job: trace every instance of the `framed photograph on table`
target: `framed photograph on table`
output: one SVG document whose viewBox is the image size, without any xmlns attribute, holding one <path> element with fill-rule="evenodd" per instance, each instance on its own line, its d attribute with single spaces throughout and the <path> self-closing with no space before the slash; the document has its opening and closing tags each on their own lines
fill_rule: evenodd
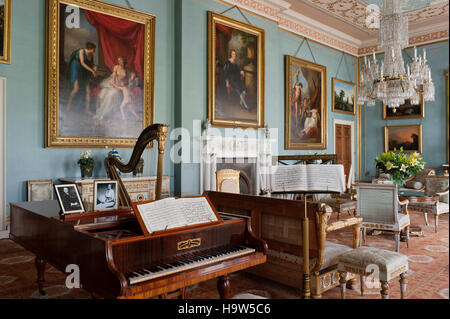
<svg viewBox="0 0 450 319">
<path fill-rule="evenodd" d="M 208 119 L 213 126 L 229 127 L 258 128 L 264 127 L 264 101 L 265 79 L 265 31 L 257 27 L 208 11 Z"/>
<path fill-rule="evenodd" d="M 118 209 L 118 185 L 117 181 L 95 181 L 94 186 L 94 211 L 102 211 L 113 210 Z"/>
<path fill-rule="evenodd" d="M 397 108 L 390 108 L 385 105 L 383 107 L 383 120 L 391 120 L 414 119 L 419 119 L 425 117 L 425 106 L 423 98 L 422 101 L 417 105 L 413 105 L 410 100 L 406 100 L 405 103 Z"/>
<path fill-rule="evenodd" d="M 61 209 L 63 215 L 70 214 L 77 214 L 85 212 L 83 204 L 76 185 L 74 184 L 64 184 L 60 185 L 56 185 L 54 186 L 58 199 Z"/>
<path fill-rule="evenodd" d="M 46 147 L 65 148 L 133 148 L 142 130 L 154 123 L 154 81 L 155 17 L 150 15 L 96 0 L 47 0 L 47 54 L 46 85 Z"/>
<path fill-rule="evenodd" d="M 11 64 L 11 0 L 0 0 L 0 63 Z"/>
<path fill-rule="evenodd" d="M 290 150 L 321 150 L 327 148 L 327 76 L 326 67 L 304 60 L 291 56 L 286 56 L 285 60 L 286 68 L 286 80 L 285 84 L 286 88 L 285 125 L 285 149 Z"/>
<path fill-rule="evenodd" d="M 414 153 L 412 152 L 422 153 L 422 125 L 409 125 L 405 126 L 385 126 L 385 152 L 395 151 L 394 149 L 400 150 L 403 146 L 404 153 Z"/>
<path fill-rule="evenodd" d="M 345 81 L 335 78 L 332 79 L 333 91 L 332 89 L 333 95 L 332 100 L 333 102 L 332 107 L 332 111 L 345 114 L 354 115 L 356 114 L 356 85 L 353 83 Z"/>
</svg>

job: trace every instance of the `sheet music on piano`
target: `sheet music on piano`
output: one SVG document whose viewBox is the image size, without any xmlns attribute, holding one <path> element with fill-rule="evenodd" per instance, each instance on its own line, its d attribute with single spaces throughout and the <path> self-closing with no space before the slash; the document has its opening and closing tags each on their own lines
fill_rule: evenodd
<svg viewBox="0 0 450 319">
<path fill-rule="evenodd" d="M 311 191 L 316 192 L 322 191 L 341 193 L 345 192 L 345 177 L 343 165 L 318 165 L 311 164 L 307 165 L 298 165 L 276 166 L 272 166 L 271 171 L 271 191 L 275 193 L 280 192 Z"/>
<path fill-rule="evenodd" d="M 139 213 L 140 219 L 144 225 L 148 234 L 153 234 L 153 233 L 208 223 L 220 222 L 218 215 L 214 211 L 208 201 L 205 197 L 193 197 L 191 198 L 168 198 L 143 204 L 135 205 L 136 208 Z"/>
</svg>

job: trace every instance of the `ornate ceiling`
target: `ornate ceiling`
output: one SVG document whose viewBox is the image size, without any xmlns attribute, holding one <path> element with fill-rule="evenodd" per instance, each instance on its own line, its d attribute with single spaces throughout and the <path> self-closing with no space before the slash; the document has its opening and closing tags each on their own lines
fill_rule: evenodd
<svg viewBox="0 0 450 319">
<path fill-rule="evenodd" d="M 371 23 L 373 15 L 368 9 L 369 5 L 381 7 L 382 0 L 219 0 L 232 5 L 236 5 L 278 23 L 279 28 L 348 53 L 357 56 L 365 55 L 377 49 L 378 37 L 378 30 L 375 25 Z M 414 46 L 449 39 L 449 0 L 398 0 L 403 2 L 403 10 L 409 18 L 409 45 Z"/>
</svg>

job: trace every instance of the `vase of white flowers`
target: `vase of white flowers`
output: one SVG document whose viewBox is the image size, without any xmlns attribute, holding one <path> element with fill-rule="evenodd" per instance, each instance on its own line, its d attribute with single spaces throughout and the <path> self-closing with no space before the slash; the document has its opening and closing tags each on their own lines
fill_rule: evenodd
<svg viewBox="0 0 450 319">
<path fill-rule="evenodd" d="M 92 156 L 92 152 L 89 150 L 81 153 L 81 155 L 78 161 L 79 167 L 80 165 L 81 174 L 82 178 L 91 178 L 93 175 L 94 164 L 94 160 Z"/>
<path fill-rule="evenodd" d="M 409 157 L 403 152 L 403 147 L 399 151 L 395 148 L 393 152 L 384 153 L 375 159 L 376 163 L 376 167 L 384 174 L 389 174 L 393 183 L 399 188 L 403 187 L 404 184 L 407 179 L 417 174 L 419 170 L 423 169 L 426 163 L 421 158 L 420 154 L 416 153 L 411 154 Z"/>
</svg>

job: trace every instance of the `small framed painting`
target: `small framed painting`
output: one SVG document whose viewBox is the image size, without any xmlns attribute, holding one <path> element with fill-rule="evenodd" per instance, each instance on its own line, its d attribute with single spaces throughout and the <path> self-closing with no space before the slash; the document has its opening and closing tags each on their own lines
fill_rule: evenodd
<svg viewBox="0 0 450 319">
<path fill-rule="evenodd" d="M 63 215 L 68 214 L 72 214 L 83 213 L 85 212 L 84 208 L 77 186 L 74 184 L 63 184 L 59 185 L 54 185 L 55 189 L 62 212 Z"/>
<path fill-rule="evenodd" d="M 265 30 L 212 12 L 208 12 L 208 118 L 212 126 L 252 128 L 260 128 L 264 126 L 265 54 Z"/>
<path fill-rule="evenodd" d="M 419 119 L 425 117 L 425 106 L 423 98 L 422 101 L 417 105 L 413 105 L 410 100 L 406 100 L 405 103 L 397 108 L 390 108 L 385 105 L 383 107 L 383 120 L 391 120 L 414 119 Z"/>
<path fill-rule="evenodd" d="M 333 102 L 332 107 L 332 111 L 335 112 L 347 114 L 352 115 L 356 115 L 356 105 L 355 101 L 356 93 L 356 85 L 353 83 L 337 79 L 338 78 L 333 78 L 332 81 L 333 88 L 332 93 L 333 91 L 333 96 L 332 100 Z"/>
<path fill-rule="evenodd" d="M 100 211 L 113 210 L 118 209 L 118 185 L 117 181 L 96 181 L 94 185 L 94 211 Z"/>
<path fill-rule="evenodd" d="M 321 150 L 327 148 L 327 76 L 326 67 L 304 60 L 291 56 L 286 56 L 286 81 L 285 85 L 286 92 L 285 97 L 286 101 L 285 112 L 285 149 L 292 150 L 299 150 L 308 149 Z"/>
<path fill-rule="evenodd" d="M 403 146 L 404 153 L 411 153 L 415 152 L 422 153 L 422 125 L 410 125 L 406 126 L 385 126 L 385 152 L 395 151 L 394 149 L 400 150 Z"/>
<path fill-rule="evenodd" d="M 11 56 L 10 58 L 11 52 L 11 0 L 0 0 L 0 63 L 11 64 Z"/>
</svg>

